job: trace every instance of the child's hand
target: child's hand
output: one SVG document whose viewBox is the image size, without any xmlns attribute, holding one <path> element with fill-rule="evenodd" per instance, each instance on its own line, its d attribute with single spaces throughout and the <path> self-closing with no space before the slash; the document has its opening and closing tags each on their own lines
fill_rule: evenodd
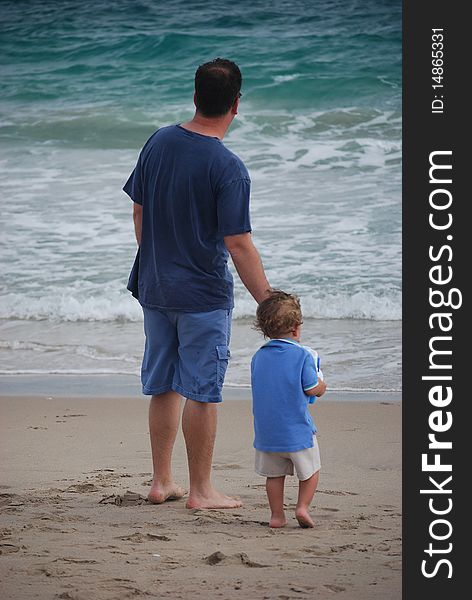
<svg viewBox="0 0 472 600">
<path fill-rule="evenodd" d="M 305 390 L 305 394 L 309 396 L 315 396 L 319 397 L 323 395 L 326 391 L 327 387 L 326 383 L 321 379 L 319 379 L 317 385 L 311 389 Z"/>
</svg>

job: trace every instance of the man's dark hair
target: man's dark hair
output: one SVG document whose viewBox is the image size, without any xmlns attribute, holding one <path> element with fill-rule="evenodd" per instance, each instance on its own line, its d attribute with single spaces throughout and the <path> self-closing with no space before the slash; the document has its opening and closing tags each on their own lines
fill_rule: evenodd
<svg viewBox="0 0 472 600">
<path fill-rule="evenodd" d="M 217 58 L 199 66 L 195 75 L 195 102 L 197 110 L 204 116 L 209 117 L 218 117 L 226 114 L 234 103 L 240 92 L 242 81 L 242 77 L 239 67 L 233 62 L 228 59 Z"/>
</svg>

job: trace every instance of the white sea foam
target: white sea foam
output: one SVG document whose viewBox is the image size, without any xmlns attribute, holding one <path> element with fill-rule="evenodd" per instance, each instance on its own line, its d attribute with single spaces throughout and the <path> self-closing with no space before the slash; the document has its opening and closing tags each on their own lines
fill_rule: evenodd
<svg viewBox="0 0 472 600">
<path fill-rule="evenodd" d="M 137 302 L 127 293 L 121 293 L 109 298 L 102 296 L 80 298 L 65 294 L 60 296 L 46 295 L 36 298 L 30 298 L 17 294 L 11 294 L 0 299 L 0 318 L 7 319 L 20 319 L 66 321 L 136 321 L 142 320 L 142 312 Z"/>
<path fill-rule="evenodd" d="M 353 108 L 299 115 L 263 113 L 242 118 L 228 137 L 227 145 L 241 155 L 249 165 L 253 182 L 251 206 L 253 235 L 272 285 L 301 294 L 306 317 L 393 320 L 401 319 L 401 238 L 399 166 L 388 163 L 399 159 L 400 139 L 381 135 L 382 130 L 398 129 L 401 120 L 392 112 Z M 2 210 L 1 263 L 4 295 L 0 297 L 0 318 L 71 321 L 140 321 L 140 307 L 124 289 L 135 252 L 130 201 L 120 189 L 136 159 L 137 151 L 115 151 L 45 148 L 39 153 L 9 152 L 0 179 L 6 196 L 16 198 Z M 235 275 L 236 318 L 251 317 L 256 308 Z M 31 182 L 24 186 L 24 172 L 30 173 Z"/>
<path fill-rule="evenodd" d="M 292 73 L 294 74 L 282 75 L 278 75 L 273 77 L 273 80 L 277 83 L 282 83 L 295 80 L 296 79 L 300 77 L 302 75 L 299 73 Z"/>
<path fill-rule="evenodd" d="M 317 295 L 301 294 L 301 301 L 304 318 L 327 319 L 354 319 L 384 321 L 398 321 L 402 319 L 401 293 L 393 294 L 389 297 L 382 297 L 365 291 L 348 295 L 334 294 L 330 296 L 321 296 Z M 237 299 L 235 303 L 234 319 L 254 318 L 257 306 L 251 297 L 247 296 Z M 290 287 L 288 291 L 293 291 Z"/>
<path fill-rule="evenodd" d="M 30 298 L 17 294 L 11 294 L 0 298 L 0 318 L 6 319 L 45 320 L 71 322 L 83 321 L 100 322 L 136 322 L 142 320 L 142 312 L 138 302 L 131 297 L 128 292 L 114 294 L 110 296 L 83 297 L 46 295 L 36 298 Z M 330 296 L 322 295 L 302 294 L 302 304 L 305 318 L 396 320 L 401 320 L 401 295 L 396 293 L 389 297 L 382 297 L 365 291 L 348 295 L 334 294 Z M 234 319 L 253 318 L 257 307 L 255 301 L 247 293 L 235 299 Z M 31 346 L 30 350 L 39 350 L 39 347 Z M 83 347 L 80 352 L 87 352 Z"/>
</svg>

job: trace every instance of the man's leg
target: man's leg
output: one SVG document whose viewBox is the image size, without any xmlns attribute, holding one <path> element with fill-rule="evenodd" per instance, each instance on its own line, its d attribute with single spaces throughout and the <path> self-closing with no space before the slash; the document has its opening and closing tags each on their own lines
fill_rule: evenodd
<svg viewBox="0 0 472 600">
<path fill-rule="evenodd" d="M 149 409 L 149 426 L 153 467 L 153 479 L 151 488 L 147 499 L 154 503 L 161 503 L 169 499 L 181 498 L 185 493 L 183 489 L 174 483 L 172 475 L 171 461 L 173 448 L 180 421 L 180 414 L 181 396 L 172 390 L 161 394 L 152 396 Z"/>
<path fill-rule="evenodd" d="M 190 485 L 189 497 L 186 504 L 187 508 L 236 508 L 242 505 L 240 501 L 225 495 L 214 489 L 211 483 L 211 472 L 213 452 L 216 434 L 217 416 L 217 405 L 213 403 L 198 402 L 187 398 L 182 417 L 182 426 L 187 450 Z"/>
</svg>

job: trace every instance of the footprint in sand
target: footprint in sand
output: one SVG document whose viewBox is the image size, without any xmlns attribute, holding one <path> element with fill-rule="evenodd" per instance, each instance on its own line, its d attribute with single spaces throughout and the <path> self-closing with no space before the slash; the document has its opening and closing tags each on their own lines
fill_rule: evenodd
<svg viewBox="0 0 472 600">
<path fill-rule="evenodd" d="M 315 545 L 303 548 L 302 550 L 304 553 L 311 554 L 315 556 L 323 556 L 332 554 L 332 550 L 331 547 L 318 545 L 315 544 Z M 294 554 L 294 557 L 299 558 L 299 554 Z"/>
<path fill-rule="evenodd" d="M 356 547 L 354 544 L 343 544 L 345 545 L 333 546 L 329 550 L 333 553 L 344 552 L 342 551 L 353 549 Z"/>
<path fill-rule="evenodd" d="M 109 468 L 105 468 L 103 469 L 99 469 L 92 471 L 95 472 L 111 472 L 111 473 L 115 472 L 115 469 Z"/>
<path fill-rule="evenodd" d="M 149 504 L 149 501 L 144 497 L 137 493 L 129 491 L 127 491 L 122 495 L 112 495 L 102 498 L 99 502 L 99 504 L 110 504 L 120 506 L 134 506 L 144 504 Z"/>
<path fill-rule="evenodd" d="M 268 526 L 268 521 L 263 521 L 251 519 L 246 519 L 236 512 L 228 516 L 228 513 L 215 510 L 208 510 L 203 512 L 196 508 L 193 512 L 195 516 L 194 523 L 199 525 L 220 524 L 234 524 L 235 521 L 241 525 L 257 525 Z"/>
<path fill-rule="evenodd" d="M 325 584 L 324 587 L 333 592 L 338 593 L 344 591 L 345 591 L 346 588 L 338 585 L 332 584 Z"/>
<path fill-rule="evenodd" d="M 381 542 L 375 546 L 375 550 L 381 552 L 389 552 L 391 549 L 391 545 L 386 541 L 382 542 Z"/>
<path fill-rule="evenodd" d="M 242 552 L 238 553 L 228 556 L 219 551 L 217 551 L 212 554 L 204 559 L 206 563 L 213 566 L 221 563 L 228 564 L 242 564 L 247 567 L 252 568 L 263 568 L 271 566 L 254 562 L 250 559 L 247 554 Z"/>
<path fill-rule="evenodd" d="M 299 594 L 306 594 L 313 591 L 316 588 L 309 586 L 291 586 L 289 589 Z"/>
<path fill-rule="evenodd" d="M 202 525 L 217 524 L 230 524 L 234 523 L 234 519 L 229 518 L 222 515 L 198 514 L 194 520 L 194 524 Z"/>
<path fill-rule="evenodd" d="M 98 561 L 91 559 L 83 559 L 71 557 L 60 557 L 53 560 L 52 563 L 59 562 L 57 563 L 76 564 L 98 564 Z"/>
<path fill-rule="evenodd" d="M 161 541 L 171 541 L 171 538 L 165 535 L 152 534 L 152 533 L 143 534 L 139 532 L 134 533 L 126 536 L 120 536 L 116 538 L 125 541 L 130 541 L 136 543 L 142 543 L 146 541 L 158 540 Z"/>
<path fill-rule="evenodd" d="M 0 529 L 0 539 L 3 539 L 11 537 L 12 534 L 12 530 L 9 528 L 5 527 Z"/>
<path fill-rule="evenodd" d="M 2 493 L 0 496 L 0 509 L 6 508 L 9 509 L 19 506 L 23 506 L 24 504 L 21 497 L 15 494 Z"/>
<path fill-rule="evenodd" d="M 15 495 L 3 493 L 5 494 L 0 494 L 0 507 L 7 506 L 11 503 Z"/>
<path fill-rule="evenodd" d="M 87 483 L 83 482 L 85 483 L 80 483 L 74 484 L 68 487 L 65 491 L 67 492 L 78 493 L 82 493 L 95 492 L 100 491 L 98 487 L 97 487 L 92 483 Z"/>
<path fill-rule="evenodd" d="M 0 555 L 15 553 L 19 551 L 20 549 L 19 547 L 13 544 L 4 542 L 0 542 Z"/>
</svg>

